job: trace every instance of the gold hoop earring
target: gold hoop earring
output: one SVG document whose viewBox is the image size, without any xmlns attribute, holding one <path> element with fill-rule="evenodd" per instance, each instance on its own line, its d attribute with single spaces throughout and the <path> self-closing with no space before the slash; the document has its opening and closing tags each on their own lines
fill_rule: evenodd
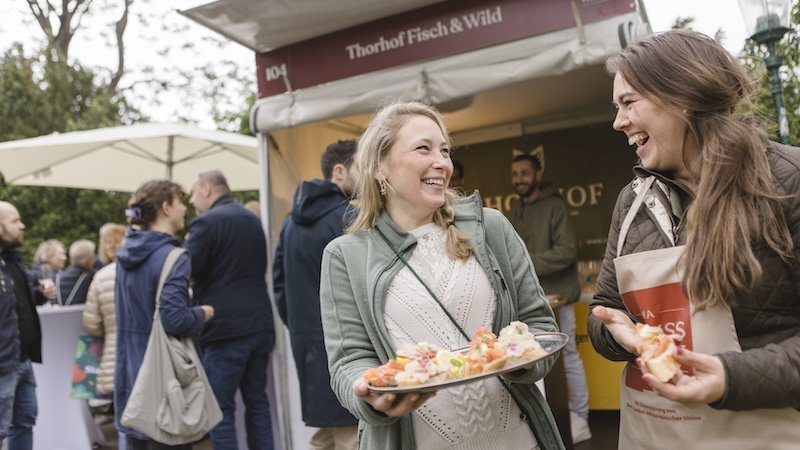
<svg viewBox="0 0 800 450">
<path fill-rule="evenodd" d="M 379 179 L 378 182 L 380 195 L 385 197 L 387 193 L 387 182 L 383 179 Z"/>
</svg>

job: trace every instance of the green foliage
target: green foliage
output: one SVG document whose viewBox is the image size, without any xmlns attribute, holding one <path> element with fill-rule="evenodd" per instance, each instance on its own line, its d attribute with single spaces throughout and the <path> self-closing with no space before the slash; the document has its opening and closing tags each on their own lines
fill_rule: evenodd
<svg viewBox="0 0 800 450">
<path fill-rule="evenodd" d="M 678 16 L 674 21 L 671 27 L 673 29 L 692 29 L 692 25 L 696 22 L 694 17 L 686 17 Z"/>
<path fill-rule="evenodd" d="M 789 142 L 793 145 L 800 145 L 800 2 L 794 1 L 791 11 L 791 26 L 793 30 L 777 45 L 777 51 L 784 56 L 784 65 L 781 69 L 784 105 L 787 111 L 787 118 L 789 126 Z M 749 39 L 741 56 L 744 64 L 749 68 L 753 77 L 758 83 L 758 90 L 754 99 L 754 105 L 764 118 L 771 137 L 775 141 L 779 140 L 774 98 L 772 94 L 772 85 L 764 62 L 767 55 L 766 50 Z"/>
<path fill-rule="evenodd" d="M 4 53 L 0 62 L 0 141 L 22 139 L 51 133 L 90 129 L 120 124 L 123 112 L 129 110 L 123 101 L 111 96 L 103 86 L 99 85 L 93 72 L 81 66 L 50 60 L 43 52 L 31 57 L 26 56 L 22 44 L 16 43 Z M 84 238 L 96 241 L 99 227 L 109 221 L 124 222 L 123 210 L 130 194 L 98 191 L 42 187 L 8 186 L 1 184 L 0 198 L 17 206 L 26 225 L 26 241 L 23 248 L 29 260 L 39 243 L 48 238 L 60 239 L 67 246 L 76 239 Z"/>
<path fill-rule="evenodd" d="M 93 14 L 104 14 L 114 5 L 107 3 L 87 5 L 77 15 L 60 13 L 57 7 L 42 9 L 36 23 L 58 24 L 68 30 L 65 34 L 45 26 L 42 30 L 46 39 L 45 46 L 29 57 L 20 42 L 0 53 L 0 142 L 28 138 L 52 133 L 92 129 L 140 122 L 147 120 L 132 104 L 158 105 L 159 94 L 170 90 L 184 93 L 184 109 L 193 110 L 192 98 L 211 98 L 213 107 L 210 112 L 221 128 L 252 135 L 249 129 L 249 111 L 256 99 L 251 71 L 230 61 L 222 61 L 222 70 L 217 67 L 188 68 L 176 65 L 172 72 L 150 72 L 146 80 L 133 81 L 118 87 L 112 75 L 123 76 L 125 67 L 119 66 L 115 69 L 91 68 L 68 62 L 69 44 L 74 34 L 85 31 L 84 25 Z M 67 246 L 76 239 L 90 239 L 96 242 L 98 227 L 107 222 L 125 223 L 124 210 L 130 197 L 129 193 L 42 187 L 8 186 L 4 183 L 0 167 L 0 200 L 9 201 L 17 206 L 27 227 L 23 249 L 29 263 L 36 247 L 45 239 L 60 239 Z M 234 192 L 234 198 L 243 203 L 258 198 L 258 191 Z M 122 22 L 126 21 L 130 2 L 126 2 L 124 10 L 110 11 Z M 165 55 L 175 49 L 169 39 L 163 39 L 164 48 L 156 51 Z M 152 98 L 135 89 L 138 83 L 143 83 L 153 90 Z M 135 0 L 142 14 L 148 13 L 150 0 Z M 156 22 L 163 18 L 136 14 L 132 19 Z M 60 6 L 72 11 L 83 2 L 65 1 Z M 226 43 L 221 39 L 213 39 L 203 44 L 221 46 Z M 187 216 L 187 227 L 193 217 L 194 209 L 190 207 Z M 179 34 L 180 30 L 161 30 L 165 33 Z M 86 168 L 99 171 L 103 168 Z"/>
<path fill-rule="evenodd" d="M 232 193 L 232 197 L 238 202 L 244 204 L 250 201 L 259 201 L 259 194 L 258 190 L 249 190 L 247 191 L 240 191 Z"/>
<path fill-rule="evenodd" d="M 787 69 L 784 73 L 784 102 L 787 108 L 787 113 L 789 122 L 790 138 L 790 142 L 794 145 L 800 145 L 800 2 L 795 1 L 791 13 L 794 31 L 787 36 L 785 48 L 783 49 L 785 57 L 785 64 Z"/>
<path fill-rule="evenodd" d="M 97 243 L 97 234 L 100 227 L 107 222 L 124 223 L 124 211 L 130 194 L 90 190 L 20 186 L 0 186 L 0 198 L 13 204 L 17 207 L 26 226 L 26 238 L 23 247 L 26 259 L 29 263 L 36 248 L 43 241 L 50 238 L 60 239 L 67 247 L 76 239 L 90 239 Z"/>
<path fill-rule="evenodd" d="M 781 72 L 784 105 L 787 111 L 787 118 L 789 125 L 789 140 L 792 145 L 800 145 L 800 2 L 794 1 L 790 11 L 792 29 L 777 46 L 778 52 L 784 56 L 784 65 Z M 765 66 L 766 50 L 751 40 L 748 40 L 740 57 L 742 61 L 749 69 L 752 77 L 757 83 L 757 91 L 750 106 L 764 122 L 771 138 L 779 142 L 779 137 L 774 98 L 772 94 L 772 85 L 768 71 Z M 677 17 L 672 25 L 673 29 L 691 29 L 696 19 L 689 17 Z M 716 41 L 721 41 L 724 37 L 724 30 L 720 29 L 715 35 Z"/>
<path fill-rule="evenodd" d="M 213 116 L 216 123 L 220 124 L 223 129 L 228 129 L 229 131 L 251 136 L 256 136 L 250 126 L 250 113 L 257 99 L 257 92 L 248 93 L 243 93 L 246 99 L 244 107 L 240 110 L 236 111 L 213 111 Z"/>
<path fill-rule="evenodd" d="M 0 141 L 19 139 L 51 133 L 89 129 L 120 124 L 122 117 L 128 115 L 131 119 L 139 117 L 137 113 L 129 108 L 121 97 L 114 96 L 98 83 L 93 72 L 76 64 L 72 65 L 46 58 L 44 52 L 32 57 L 25 56 L 23 45 L 18 42 L 4 53 L 0 62 Z"/>
<path fill-rule="evenodd" d="M 230 130 L 229 131 L 251 136 L 256 136 L 250 127 L 250 113 L 257 100 L 257 92 L 252 92 L 248 93 L 242 92 L 246 99 L 244 108 L 238 111 L 223 112 L 219 111 L 214 111 L 213 116 L 216 123 L 220 124 L 221 128 Z M 241 191 L 232 193 L 232 197 L 237 201 L 243 204 L 249 201 L 259 201 L 259 190 L 250 190 L 248 191 Z"/>
<path fill-rule="evenodd" d="M 21 44 L 17 44 L 7 51 L 0 62 L 0 141 L 35 136 L 41 134 L 42 123 L 35 113 L 45 110 L 47 106 L 40 87 L 33 81 L 35 76 L 34 61 L 24 57 Z"/>
</svg>

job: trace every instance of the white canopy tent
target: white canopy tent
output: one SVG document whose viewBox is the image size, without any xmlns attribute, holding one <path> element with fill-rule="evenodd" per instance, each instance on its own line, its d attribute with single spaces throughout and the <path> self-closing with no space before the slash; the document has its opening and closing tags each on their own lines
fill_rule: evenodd
<svg viewBox="0 0 800 450">
<path fill-rule="evenodd" d="M 0 171 L 8 184 L 81 188 L 132 192 L 145 181 L 157 178 L 169 178 L 188 189 L 198 173 L 211 169 L 220 169 L 227 177 L 232 190 L 245 190 L 258 189 L 262 180 L 257 152 L 257 139 L 239 134 L 201 129 L 187 124 L 168 123 L 164 124 L 144 124 L 53 134 L 32 138 L 0 143 Z"/>
<path fill-rule="evenodd" d="M 448 124 L 455 133 L 522 118 L 529 118 L 555 112 L 535 109 L 544 107 L 539 102 L 549 103 L 549 96 L 558 95 L 563 102 L 558 108 L 570 111 L 572 116 L 598 113 L 595 101 L 599 94 L 605 96 L 602 106 L 607 109 L 610 92 L 596 92 L 597 83 L 580 83 L 568 76 L 560 77 L 557 87 L 543 83 L 530 83 L 546 77 L 553 77 L 592 67 L 600 69 L 607 58 L 620 50 L 620 26 L 629 23 L 637 25 L 625 29 L 626 39 L 643 28 L 636 12 L 575 28 L 570 28 L 473 51 L 358 76 L 261 99 L 253 110 L 251 118 L 255 131 L 268 131 L 372 112 L 389 99 L 425 99 L 439 106 L 445 112 L 454 107 L 463 106 L 464 111 L 447 115 Z M 500 104 L 491 105 L 490 99 L 484 109 L 474 104 L 476 95 L 512 85 L 517 95 Z M 592 73 L 604 80 L 609 78 L 601 69 Z"/>
</svg>

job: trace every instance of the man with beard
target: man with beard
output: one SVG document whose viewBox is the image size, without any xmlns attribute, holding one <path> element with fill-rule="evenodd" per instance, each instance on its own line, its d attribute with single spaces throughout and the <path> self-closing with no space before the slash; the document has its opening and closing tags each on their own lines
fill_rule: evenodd
<svg viewBox="0 0 800 450">
<path fill-rule="evenodd" d="M 575 339 L 575 317 L 574 304 L 579 299 L 580 291 L 577 273 L 577 242 L 566 203 L 553 184 L 542 184 L 543 172 L 540 161 L 536 156 L 521 153 L 512 160 L 512 184 L 520 199 L 508 213 L 508 218 L 526 245 L 545 294 L 556 294 L 566 303 L 557 308 L 560 330 L 569 336 L 569 341 L 563 351 L 569 401 L 571 429 L 573 444 L 592 438 L 588 423 L 588 391 L 583 365 L 577 350 Z"/>
<path fill-rule="evenodd" d="M 307 426 L 320 428 L 312 437 L 308 448 L 338 450 L 356 449 L 357 421 L 339 402 L 331 389 L 327 358 L 322 331 L 319 296 L 321 263 L 323 250 L 330 241 L 343 234 L 349 211 L 348 199 L 352 194 L 358 173 L 353 157 L 356 150 L 356 142 L 352 140 L 340 140 L 328 146 L 321 159 L 323 180 L 302 181 L 295 192 L 292 215 L 284 221 L 273 267 L 274 294 L 279 313 L 290 332 L 292 349 L 297 369 L 301 394 L 303 420 Z"/>
<path fill-rule="evenodd" d="M 35 390 L 36 384 L 31 362 L 41 363 L 41 329 L 38 315 L 35 308 L 34 295 L 22 262 L 22 254 L 18 247 L 23 243 L 25 226 L 18 211 L 11 203 L 0 201 L 0 273 L 0 445 L 9 436 L 8 449 L 31 449 L 33 445 L 32 429 L 36 421 L 37 405 Z"/>
</svg>

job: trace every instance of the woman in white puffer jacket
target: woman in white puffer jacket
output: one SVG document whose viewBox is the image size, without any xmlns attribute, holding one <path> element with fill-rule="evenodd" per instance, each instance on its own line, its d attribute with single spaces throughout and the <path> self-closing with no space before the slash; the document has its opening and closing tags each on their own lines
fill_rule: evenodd
<svg viewBox="0 0 800 450">
<path fill-rule="evenodd" d="M 110 263 L 99 270 L 94 277 L 88 291 L 83 317 L 83 323 L 88 333 L 97 336 L 103 336 L 105 340 L 99 373 L 97 374 L 96 390 L 97 394 L 108 395 L 113 393 L 114 387 L 114 376 L 116 345 L 116 319 L 114 290 L 116 274 L 116 263 Z"/>
</svg>

